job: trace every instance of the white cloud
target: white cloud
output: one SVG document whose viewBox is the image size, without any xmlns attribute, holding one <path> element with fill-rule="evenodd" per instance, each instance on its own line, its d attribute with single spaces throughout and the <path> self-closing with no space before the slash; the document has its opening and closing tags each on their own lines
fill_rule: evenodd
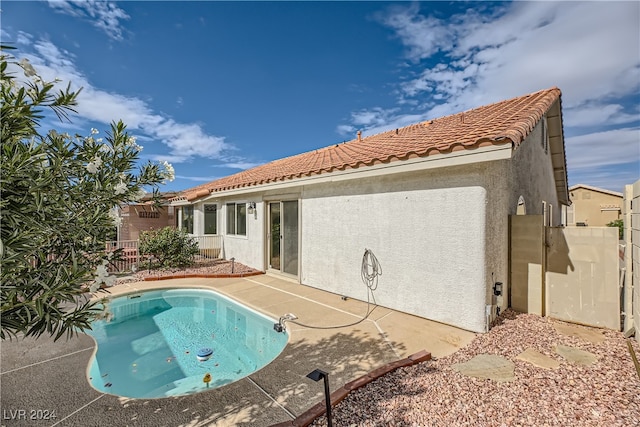
<svg viewBox="0 0 640 427">
<path fill-rule="evenodd" d="M 143 153 L 141 157 L 147 159 L 159 162 L 163 162 L 165 161 L 174 164 L 183 163 L 191 159 L 185 156 L 181 156 L 173 154 L 172 155 L 166 154 L 145 154 Z"/>
<path fill-rule="evenodd" d="M 618 168 L 609 168 L 605 170 L 598 169 L 569 171 L 569 179 L 573 184 L 582 183 L 623 193 L 625 185 L 632 184 L 640 178 L 640 172 L 637 170 L 621 170 Z"/>
<path fill-rule="evenodd" d="M 625 128 L 593 133 L 577 136 L 565 138 L 566 151 L 568 167 L 575 169 L 581 169 L 631 163 L 638 163 L 640 160 L 640 128 L 636 127 L 634 128 Z"/>
<path fill-rule="evenodd" d="M 426 17 L 419 14 L 419 7 L 417 2 L 407 8 L 397 7 L 390 8 L 390 13 L 380 14 L 378 17 L 384 24 L 396 30 L 396 34 L 408 49 L 407 57 L 413 61 L 418 61 L 431 56 L 442 50 L 442 46 L 446 45 L 453 35 L 443 21 L 431 16 Z"/>
<path fill-rule="evenodd" d="M 397 85 L 398 109 L 377 107 L 352 113 L 349 121 L 340 125 L 338 131 L 358 127 L 368 134 L 423 120 L 436 118 L 554 86 L 562 89 L 563 115 L 567 148 L 568 167 L 583 170 L 609 165 L 625 165 L 638 160 L 639 135 L 636 127 L 640 119 L 640 110 L 637 101 L 640 88 L 640 2 L 512 2 L 502 4 L 488 12 L 469 8 L 464 13 L 442 20 L 429 11 L 420 12 L 421 4 L 393 6 L 377 19 L 392 30 L 405 47 L 405 55 L 411 65 L 399 64 L 398 69 L 404 73 Z M 582 129 L 602 131 L 571 138 Z M 625 124 L 625 129 L 610 129 Z M 480 9 L 492 8 L 479 3 Z"/>
<path fill-rule="evenodd" d="M 394 129 L 400 128 L 426 120 L 429 118 L 426 114 L 404 114 L 400 115 L 396 115 L 390 116 L 387 120 L 378 122 L 377 124 L 368 127 L 363 132 L 363 136 L 367 136 L 376 134 Z"/>
<path fill-rule="evenodd" d="M 246 170 L 260 165 L 264 163 L 244 162 L 229 162 L 227 163 L 211 165 L 211 167 L 215 167 L 217 168 L 219 167 Z"/>
<path fill-rule="evenodd" d="M 170 147 L 175 154 L 188 157 L 199 157 L 214 158 L 218 156 L 222 150 L 226 148 L 223 137 L 207 135 L 199 124 L 188 124 L 178 123 L 171 119 L 164 119 L 157 115 L 149 116 L 150 123 L 141 123 L 141 129 L 148 133 L 152 133 Z"/>
<path fill-rule="evenodd" d="M 610 104 L 588 103 L 578 107 L 566 109 L 562 116 L 566 127 L 585 127 L 604 124 L 609 125 L 625 124 L 633 122 L 639 119 L 637 112 L 632 114 L 623 112 L 624 108 L 621 104 Z"/>
<path fill-rule="evenodd" d="M 121 22 L 130 18 L 126 12 L 118 7 L 115 3 L 102 0 L 82 0 L 78 1 L 60 0 L 48 0 L 49 6 L 59 12 L 89 21 L 93 25 L 106 33 L 111 38 L 119 41 L 123 39 L 124 30 Z"/>
<path fill-rule="evenodd" d="M 416 7 L 411 7 L 385 19 L 384 23 L 395 30 L 407 47 L 409 57 L 415 60 L 428 58 L 438 51 L 445 52 L 450 63 L 427 67 L 417 78 L 401 84 L 405 97 L 421 96 L 424 91 L 441 94 L 454 111 L 463 110 L 487 103 L 516 96 L 552 86 L 559 86 L 563 91 L 564 108 L 577 108 L 586 103 L 602 102 L 608 104 L 611 99 L 638 90 L 640 83 L 640 39 L 637 34 L 640 27 L 640 8 L 637 2 L 604 3 L 600 2 L 514 2 L 495 15 L 481 15 L 471 10 L 446 22 L 421 17 Z M 427 32 L 448 36 L 435 38 L 428 48 L 419 49 Z"/>
<path fill-rule="evenodd" d="M 83 88 L 78 97 L 78 105 L 76 109 L 81 120 L 88 120 L 108 124 L 114 121 L 121 120 L 128 126 L 128 130 L 134 134 L 140 133 L 143 139 L 157 140 L 169 147 L 169 155 L 149 156 L 157 160 L 165 160 L 175 163 L 183 162 L 196 157 L 218 158 L 224 150 L 231 149 L 223 137 L 207 134 L 199 123 L 180 123 L 171 118 L 157 113 L 144 101 L 138 98 L 105 91 L 91 85 L 86 76 L 76 68 L 72 54 L 59 48 L 48 40 L 38 40 L 30 46 L 34 52 L 22 51 L 42 77 L 46 80 L 60 79 L 63 86 L 72 81 L 72 89 Z"/>
<path fill-rule="evenodd" d="M 379 107 L 375 107 L 370 109 L 365 109 L 351 113 L 350 121 L 352 125 L 341 125 L 337 127 L 337 131 L 342 135 L 352 135 L 354 138 L 356 130 L 363 130 L 363 133 L 367 134 L 371 134 L 371 130 L 379 127 L 387 125 L 392 121 L 397 109 L 384 109 Z"/>
<path fill-rule="evenodd" d="M 357 131 L 362 130 L 362 136 L 369 136 L 390 130 L 407 126 L 428 119 L 427 114 L 395 114 L 396 109 L 388 110 L 377 108 L 370 110 L 363 110 L 351 114 L 353 123 L 359 126 L 343 125 L 338 126 L 336 130 L 341 135 L 354 139 L 357 137 Z"/>
<path fill-rule="evenodd" d="M 354 126 L 350 125 L 338 125 L 336 129 L 337 132 L 341 135 L 353 134 L 358 129 Z"/>
<path fill-rule="evenodd" d="M 176 175 L 175 178 L 198 182 L 210 182 L 220 178 L 222 177 L 210 177 L 192 176 Z"/>
<path fill-rule="evenodd" d="M 32 43 L 33 39 L 31 35 L 27 33 L 20 31 L 19 31 L 16 38 L 16 43 L 19 44 L 28 44 Z M 3 33 L 3 37 L 4 39 L 4 35 Z"/>
</svg>

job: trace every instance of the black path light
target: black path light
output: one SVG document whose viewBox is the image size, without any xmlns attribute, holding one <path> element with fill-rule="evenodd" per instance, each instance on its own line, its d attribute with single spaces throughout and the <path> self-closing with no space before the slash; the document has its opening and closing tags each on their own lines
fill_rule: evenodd
<svg viewBox="0 0 640 427">
<path fill-rule="evenodd" d="M 320 380 L 321 378 L 324 379 L 324 388 L 326 408 L 327 423 L 328 427 L 332 427 L 332 421 L 331 404 L 330 397 L 328 373 L 319 369 L 316 369 L 308 374 L 306 377 L 316 382 Z"/>
</svg>

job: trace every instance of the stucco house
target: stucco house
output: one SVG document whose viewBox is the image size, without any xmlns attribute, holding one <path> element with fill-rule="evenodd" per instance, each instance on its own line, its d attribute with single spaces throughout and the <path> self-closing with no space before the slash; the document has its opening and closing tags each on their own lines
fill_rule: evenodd
<svg viewBox="0 0 640 427">
<path fill-rule="evenodd" d="M 222 235 L 223 255 L 266 272 L 285 275 L 303 285 L 319 288 L 344 296 L 366 300 L 368 292 L 361 278 L 361 262 L 365 248 L 373 251 L 383 269 L 374 295 L 377 304 L 476 332 L 485 332 L 499 308 L 506 309 L 507 297 L 493 295 L 494 282 L 502 282 L 507 290 L 509 263 L 509 214 L 545 214 L 545 222 L 556 225 L 560 223 L 561 206 L 569 203 L 561 108 L 561 91 L 556 87 L 486 106 L 370 136 L 357 135 L 355 139 L 275 161 L 189 189 L 173 200 L 180 218 L 194 218 L 187 224 L 194 235 L 213 233 Z"/>
<path fill-rule="evenodd" d="M 161 201 L 160 206 L 152 202 L 150 194 L 138 203 L 132 203 L 117 207 L 117 214 L 120 218 L 120 225 L 117 230 L 117 241 L 121 241 L 138 240 L 140 232 L 144 231 L 160 229 L 169 226 L 174 227 L 177 225 L 174 207 L 170 205 L 169 200 L 177 194 L 172 192 L 170 193 L 163 193 L 160 195 Z"/>
<path fill-rule="evenodd" d="M 624 197 L 622 193 L 608 190 L 583 184 L 578 184 L 569 188 L 570 194 L 571 206 L 567 207 L 567 225 L 590 226 L 605 226 L 611 222 L 622 218 L 622 206 Z"/>
</svg>

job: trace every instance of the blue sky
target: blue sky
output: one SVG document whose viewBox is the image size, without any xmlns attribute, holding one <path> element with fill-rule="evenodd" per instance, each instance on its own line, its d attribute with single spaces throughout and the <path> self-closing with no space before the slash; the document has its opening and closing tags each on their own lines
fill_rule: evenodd
<svg viewBox="0 0 640 427">
<path fill-rule="evenodd" d="M 176 179 L 162 190 L 182 190 L 265 162 L 355 138 L 357 129 L 368 135 L 555 86 L 562 90 L 566 150 L 570 185 L 582 183 L 617 191 L 640 178 L 640 2 L 626 2 L 193 2 L 3 1 L 1 15 L 1 42 L 16 45 L 18 58 L 27 57 L 43 78 L 57 78 L 82 88 L 78 112 L 68 124 L 46 119 L 42 127 L 88 134 L 92 126 L 104 133 L 111 121 L 122 119 L 144 148 L 143 159 L 171 161 L 176 171 Z"/>
</svg>

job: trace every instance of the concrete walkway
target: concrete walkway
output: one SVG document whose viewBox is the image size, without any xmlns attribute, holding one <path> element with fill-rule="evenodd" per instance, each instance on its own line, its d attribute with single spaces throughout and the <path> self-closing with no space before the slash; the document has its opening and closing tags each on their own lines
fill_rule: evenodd
<svg viewBox="0 0 640 427">
<path fill-rule="evenodd" d="M 306 374 L 317 368 L 329 372 L 331 389 L 336 389 L 378 367 L 425 349 L 436 358 L 445 356 L 468 344 L 475 337 L 473 333 L 377 306 L 368 319 L 354 326 L 337 329 L 313 329 L 287 324 L 291 339 L 283 352 L 269 365 L 248 377 L 223 387 L 189 396 L 155 399 L 128 399 L 102 393 L 90 387 L 86 377 L 86 368 L 95 347 L 94 341 L 85 335 L 66 341 L 54 342 L 48 338 L 2 341 L 0 375 L 2 426 L 224 426 L 228 425 L 265 426 L 291 420 L 324 398 L 322 382 L 314 383 L 306 378 Z M 197 278 L 132 283 L 110 288 L 113 295 L 159 288 L 201 288 L 214 289 L 277 320 L 281 315 L 291 312 L 298 316 L 300 322 L 317 326 L 329 326 L 353 323 L 366 313 L 367 303 L 350 299 L 343 301 L 340 296 L 269 275 L 244 278 L 213 279 Z"/>
</svg>

